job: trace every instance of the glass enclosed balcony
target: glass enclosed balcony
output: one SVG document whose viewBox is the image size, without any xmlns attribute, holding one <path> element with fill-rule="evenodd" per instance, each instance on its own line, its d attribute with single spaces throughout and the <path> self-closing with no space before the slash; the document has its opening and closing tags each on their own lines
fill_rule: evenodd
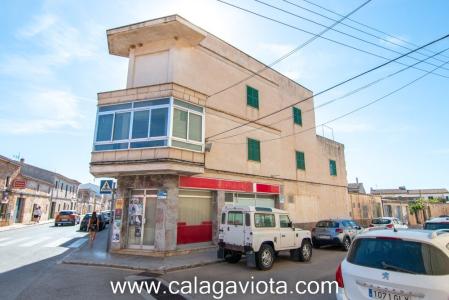
<svg viewBox="0 0 449 300">
<path fill-rule="evenodd" d="M 133 149 L 167 147 L 186 149 L 197 152 L 204 152 L 204 111 L 203 107 L 179 100 L 172 97 L 158 99 L 134 101 L 124 103 L 108 105 L 103 105 L 98 107 L 93 148 L 94 152 L 125 150 Z"/>
</svg>

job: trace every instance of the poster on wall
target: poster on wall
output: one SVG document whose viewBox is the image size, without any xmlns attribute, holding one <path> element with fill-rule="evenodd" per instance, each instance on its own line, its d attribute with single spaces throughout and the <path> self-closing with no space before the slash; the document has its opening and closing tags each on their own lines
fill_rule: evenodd
<svg viewBox="0 0 449 300">
<path fill-rule="evenodd" d="M 159 191 L 158 189 L 157 195 L 157 199 L 159 200 L 163 200 L 167 199 L 167 190 L 165 189 L 160 189 Z"/>
<path fill-rule="evenodd" d="M 115 208 L 118 209 L 123 209 L 123 201 L 124 203 L 123 199 L 117 199 L 115 204 Z"/>
<path fill-rule="evenodd" d="M 121 221 L 119 220 L 115 220 L 113 224 L 113 231 L 112 238 L 112 242 L 120 242 L 120 233 Z"/>
</svg>

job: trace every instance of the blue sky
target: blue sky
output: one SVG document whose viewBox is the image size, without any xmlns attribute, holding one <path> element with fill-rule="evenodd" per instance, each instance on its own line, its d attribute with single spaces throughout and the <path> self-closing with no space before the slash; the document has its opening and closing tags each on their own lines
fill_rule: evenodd
<svg viewBox="0 0 449 300">
<path fill-rule="evenodd" d="M 306 34 L 240 11 L 213 0 L 181 1 L 74 1 L 5 1 L 0 4 L 0 140 L 0 154 L 11 157 L 20 153 L 29 163 L 58 172 L 85 182 L 93 182 L 88 170 L 96 109 L 96 92 L 126 88 L 127 59 L 108 55 L 105 30 L 119 26 L 176 13 L 266 63 L 270 63 L 309 38 Z M 368 187 L 394 187 L 404 185 L 410 188 L 449 187 L 449 95 L 449 79 L 431 74 L 408 88 L 364 110 L 329 125 L 333 128 L 317 129 L 318 133 L 335 139 L 345 144 L 348 181 L 354 181 L 356 176 Z M 447 34 L 449 26 L 449 2 L 444 0 L 421 1 L 417 0 L 374 0 L 357 12 L 352 18 L 412 43 L 420 45 Z M 274 68 L 316 92 L 385 61 L 379 58 L 323 40 L 317 40 L 279 64 Z M 359 93 L 315 111 L 317 123 L 323 123 L 387 93 L 421 75 L 423 71 L 409 70 Z M 401 47 L 339 25 L 335 28 L 394 50 L 388 51 L 334 32 L 328 32 L 325 36 L 389 58 L 399 56 L 392 51 L 405 52 Z M 256 1 L 228 1 L 313 32 L 321 31 L 322 27 L 275 10 Z M 402 65 L 391 65 L 315 99 L 316 105 L 346 93 L 378 78 L 400 69 Z M 312 0 L 321 5 L 344 14 L 361 4 L 363 0 Z M 260 0 L 327 25 L 333 22 L 311 14 L 280 0 Z M 334 18 L 339 18 L 300 0 L 290 0 L 298 4 Z M 433 51 L 439 51 L 449 47 L 449 39 L 428 48 Z M 414 59 L 402 59 L 403 63 L 412 64 Z M 430 70 L 433 66 L 422 64 L 420 68 Z M 449 60 L 448 50 L 440 60 Z M 449 70 L 439 70 L 440 74 L 449 75 Z M 401 41 L 392 39 L 396 43 L 409 47 Z M 432 60 L 435 65 L 442 61 Z"/>
</svg>

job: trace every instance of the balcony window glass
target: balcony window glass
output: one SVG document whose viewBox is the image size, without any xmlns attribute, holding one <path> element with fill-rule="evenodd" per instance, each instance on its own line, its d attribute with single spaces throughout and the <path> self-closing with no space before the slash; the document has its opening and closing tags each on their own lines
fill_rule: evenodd
<svg viewBox="0 0 449 300">
<path fill-rule="evenodd" d="M 188 112 L 174 108 L 173 119 L 173 136 L 178 138 L 187 139 L 187 132 L 188 116 Z"/>
<path fill-rule="evenodd" d="M 124 140 L 129 138 L 130 117 L 131 112 L 127 112 L 125 113 L 117 113 L 115 114 L 114 127 L 113 140 Z"/>
<path fill-rule="evenodd" d="M 168 112 L 168 108 L 160 108 L 156 109 L 153 109 L 151 112 L 150 137 L 167 136 L 167 128 Z"/>
<path fill-rule="evenodd" d="M 202 138 L 202 117 L 199 115 L 195 115 L 197 114 L 190 113 L 189 116 L 189 139 L 195 141 L 201 142 Z"/>
<path fill-rule="evenodd" d="M 113 118 L 113 114 L 109 114 L 105 115 L 101 115 L 98 117 L 97 134 L 96 141 L 110 141 L 111 139 L 112 130 Z"/>
<path fill-rule="evenodd" d="M 138 138 L 146 138 L 148 135 L 149 123 L 150 113 L 149 109 L 144 111 L 138 111 L 134 112 L 133 124 L 132 137 L 133 139 Z"/>
</svg>

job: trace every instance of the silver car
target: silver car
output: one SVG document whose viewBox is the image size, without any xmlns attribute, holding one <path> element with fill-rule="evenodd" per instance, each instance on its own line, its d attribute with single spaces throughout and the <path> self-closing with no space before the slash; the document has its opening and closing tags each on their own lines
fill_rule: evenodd
<svg viewBox="0 0 449 300">
<path fill-rule="evenodd" d="M 314 247 L 319 248 L 325 245 L 334 245 L 341 246 L 345 251 L 349 250 L 351 244 L 356 235 L 362 232 L 363 228 L 358 224 L 354 221 L 350 219 L 336 219 L 332 220 L 325 220 L 319 221 L 316 225 L 312 230 L 312 242 Z"/>
</svg>

